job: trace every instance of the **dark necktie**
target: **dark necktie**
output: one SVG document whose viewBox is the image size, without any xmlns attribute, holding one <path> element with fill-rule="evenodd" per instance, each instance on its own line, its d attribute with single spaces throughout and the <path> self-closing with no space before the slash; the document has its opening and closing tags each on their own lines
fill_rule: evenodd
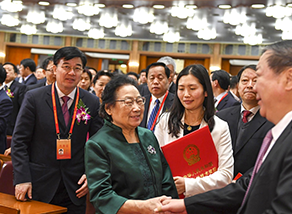
<svg viewBox="0 0 292 214">
<path fill-rule="evenodd" d="M 66 126 L 68 125 L 70 118 L 70 116 L 67 103 L 70 98 L 67 96 L 63 96 L 62 98 L 63 102 L 64 102 L 62 106 L 62 110 Z"/>
<path fill-rule="evenodd" d="M 251 113 L 252 115 L 252 112 L 245 110 L 243 112 L 243 118 L 242 119 L 243 123 L 247 123 L 248 121 L 248 117 Z"/>
<path fill-rule="evenodd" d="M 4 87 L 5 92 L 6 90 L 7 92 L 8 87 L 6 84 Z"/>
<path fill-rule="evenodd" d="M 269 131 L 268 131 L 264 139 L 259 152 L 256 163 L 255 164 L 251 178 L 249 182 L 249 184 L 243 200 L 242 204 L 245 202 L 247 194 L 248 194 L 251 184 L 254 178 L 254 177 L 258 171 L 263 161 L 263 159 L 268 149 L 273 138 L 271 130 Z"/>
<path fill-rule="evenodd" d="M 159 104 L 160 102 L 157 98 L 155 102 L 156 103 L 153 109 L 149 118 L 148 124 L 147 127 L 150 131 L 153 124 L 159 108 Z M 155 128 L 155 126 L 153 129 L 153 133 Z"/>
</svg>

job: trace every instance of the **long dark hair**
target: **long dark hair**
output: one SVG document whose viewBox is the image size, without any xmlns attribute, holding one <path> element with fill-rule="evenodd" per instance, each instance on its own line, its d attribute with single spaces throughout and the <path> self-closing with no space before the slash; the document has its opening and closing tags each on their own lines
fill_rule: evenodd
<svg viewBox="0 0 292 214">
<path fill-rule="evenodd" d="M 204 66 L 202 65 L 196 64 L 198 65 L 190 65 L 185 68 L 179 73 L 177 78 L 176 83 L 177 87 L 180 79 L 183 76 L 190 74 L 197 78 L 202 86 L 203 86 L 205 92 L 207 92 L 207 97 L 205 97 L 203 104 L 205 110 L 203 118 L 208 124 L 211 133 L 213 129 L 215 124 L 214 117 L 215 112 L 214 103 L 214 98 L 212 89 L 210 79 L 208 72 Z M 181 121 L 185 111 L 184 107 L 180 101 L 177 94 L 178 87 L 177 88 L 176 86 L 176 91 L 174 99 L 173 104 L 170 110 L 170 116 L 168 122 L 169 135 L 170 134 L 172 134 L 172 136 L 178 137 L 178 133 L 180 132 L 180 128 L 183 128 L 184 126 Z"/>
</svg>

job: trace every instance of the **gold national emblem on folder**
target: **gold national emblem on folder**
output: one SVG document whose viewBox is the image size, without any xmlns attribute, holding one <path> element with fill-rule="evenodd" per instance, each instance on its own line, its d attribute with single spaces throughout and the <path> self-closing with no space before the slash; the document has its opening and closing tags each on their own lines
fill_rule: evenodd
<svg viewBox="0 0 292 214">
<path fill-rule="evenodd" d="M 200 161 L 201 160 L 200 156 L 200 152 L 199 148 L 195 145 L 193 144 L 189 144 L 191 145 L 186 146 L 183 152 L 183 156 L 185 160 L 188 164 L 190 166 Z"/>
</svg>

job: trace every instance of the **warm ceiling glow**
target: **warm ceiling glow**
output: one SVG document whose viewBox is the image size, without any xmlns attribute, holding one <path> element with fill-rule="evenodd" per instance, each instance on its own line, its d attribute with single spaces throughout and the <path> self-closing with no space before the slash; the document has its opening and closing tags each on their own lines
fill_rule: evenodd
<svg viewBox="0 0 292 214">
<path fill-rule="evenodd" d="M 231 5 L 219 5 L 217 6 L 221 9 L 230 9 L 231 7 Z"/>
<path fill-rule="evenodd" d="M 5 57 L 5 53 L 1 52 L 0 53 L 0 57 Z"/>
<path fill-rule="evenodd" d="M 139 63 L 137 62 L 129 62 L 129 66 L 134 67 L 138 67 L 139 65 Z"/>
<path fill-rule="evenodd" d="M 156 9 L 164 9 L 166 7 L 163 5 L 153 5 L 153 8 Z"/>
<path fill-rule="evenodd" d="M 50 5 L 50 3 L 45 1 L 41 1 L 37 3 L 40 5 L 45 6 L 46 6 Z"/>
<path fill-rule="evenodd" d="M 72 7 L 76 7 L 78 5 L 75 3 L 66 3 L 66 6 Z"/>
<path fill-rule="evenodd" d="M 125 8 L 130 9 L 135 7 L 131 4 L 123 4 L 122 7 Z"/>
<path fill-rule="evenodd" d="M 185 7 L 189 9 L 197 9 L 197 6 L 195 5 L 186 5 Z"/>
<path fill-rule="evenodd" d="M 105 6 L 105 4 L 100 3 L 96 3 L 98 4 L 94 4 L 100 8 L 104 8 Z"/>
<path fill-rule="evenodd" d="M 260 9 L 265 8 L 265 5 L 263 4 L 255 4 L 251 5 L 251 8 L 256 9 Z"/>
</svg>

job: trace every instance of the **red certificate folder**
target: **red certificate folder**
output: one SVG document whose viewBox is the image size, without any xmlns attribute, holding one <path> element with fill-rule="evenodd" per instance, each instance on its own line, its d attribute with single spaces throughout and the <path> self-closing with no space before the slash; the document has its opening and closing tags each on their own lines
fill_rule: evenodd
<svg viewBox="0 0 292 214">
<path fill-rule="evenodd" d="M 173 176 L 180 176 L 190 178 L 202 177 L 207 176 L 217 171 L 218 167 L 218 155 L 211 135 L 208 126 L 205 126 L 172 142 L 161 147 L 165 157 L 169 165 Z"/>
</svg>

